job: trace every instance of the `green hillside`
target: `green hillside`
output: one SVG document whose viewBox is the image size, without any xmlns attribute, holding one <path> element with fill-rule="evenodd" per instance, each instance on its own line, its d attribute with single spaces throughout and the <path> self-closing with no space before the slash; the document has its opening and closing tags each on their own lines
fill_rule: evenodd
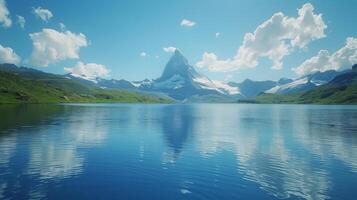
<svg viewBox="0 0 357 200">
<path fill-rule="evenodd" d="M 289 94 L 263 94 L 256 97 L 255 103 L 292 103 L 307 104 L 311 103 L 316 104 L 357 104 L 357 71 L 356 69 L 346 73 L 345 73 L 334 78 L 332 81 L 325 85 L 321 86 L 309 91 L 301 93 Z"/>
<path fill-rule="evenodd" d="M 357 85 L 346 87 L 324 88 L 318 88 L 311 91 L 305 93 L 289 94 L 263 94 L 256 97 L 256 101 L 253 103 L 278 103 L 276 104 L 285 103 L 308 104 L 357 104 Z"/>
<path fill-rule="evenodd" d="M 109 90 L 85 85 L 76 81 L 68 79 L 60 75 L 49 74 L 38 71 L 28 73 L 14 72 L 7 70 L 0 70 L 0 103 L 49 103 L 84 102 L 124 102 L 133 103 L 137 102 L 146 103 L 167 103 L 171 101 L 168 99 L 151 95 L 119 90 Z"/>
</svg>

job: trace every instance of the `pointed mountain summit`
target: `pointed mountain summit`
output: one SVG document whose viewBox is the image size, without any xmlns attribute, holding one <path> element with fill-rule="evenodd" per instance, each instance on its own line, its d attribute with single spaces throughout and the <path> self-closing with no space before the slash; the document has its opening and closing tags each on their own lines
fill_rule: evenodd
<svg viewBox="0 0 357 200">
<path fill-rule="evenodd" d="M 207 77 L 203 75 L 198 73 L 188 62 L 188 61 L 182 53 L 182 52 L 176 49 L 169 61 L 166 65 L 163 73 L 161 77 L 153 81 L 151 88 L 153 90 L 163 92 L 174 98 L 179 100 L 183 100 L 188 99 L 193 96 L 212 95 L 226 95 L 237 94 L 240 92 L 236 89 L 220 82 L 211 80 Z"/>
<path fill-rule="evenodd" d="M 192 66 L 189 65 L 188 61 L 181 52 L 180 52 L 177 48 L 167 64 L 166 65 L 164 71 L 162 75 L 157 81 L 163 81 L 169 79 L 174 76 L 180 76 L 184 78 L 191 78 L 195 76 L 199 76 L 199 75 Z"/>
</svg>

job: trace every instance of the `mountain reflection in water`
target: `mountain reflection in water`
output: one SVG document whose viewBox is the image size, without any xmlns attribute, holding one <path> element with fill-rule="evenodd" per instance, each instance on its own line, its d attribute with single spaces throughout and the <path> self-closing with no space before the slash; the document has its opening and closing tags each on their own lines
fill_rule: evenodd
<svg viewBox="0 0 357 200">
<path fill-rule="evenodd" d="M 153 198 L 189 199 L 280 198 L 324 199 L 328 198 L 345 199 L 353 199 L 357 192 L 353 187 L 357 182 L 357 106 L 265 105 L 202 104 L 182 105 L 71 104 L 67 105 L 12 105 L 0 106 L 0 199 L 52 198 L 56 199 L 71 198 L 82 198 L 91 199 L 119 197 L 128 199 Z"/>
</svg>

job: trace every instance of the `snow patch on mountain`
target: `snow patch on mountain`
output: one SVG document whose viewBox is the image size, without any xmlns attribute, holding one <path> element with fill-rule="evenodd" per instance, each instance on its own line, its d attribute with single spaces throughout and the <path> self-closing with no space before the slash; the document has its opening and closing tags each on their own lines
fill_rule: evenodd
<svg viewBox="0 0 357 200">
<path fill-rule="evenodd" d="M 289 83 L 279 85 L 278 83 L 276 87 L 275 87 L 269 90 L 265 91 L 265 93 L 284 94 L 290 93 L 299 92 L 310 90 L 316 87 L 326 84 L 339 74 L 344 73 L 343 71 L 339 72 L 334 70 L 328 70 L 330 71 L 318 72 L 301 77 Z"/>
<path fill-rule="evenodd" d="M 193 78 L 193 82 L 195 82 L 198 86 L 201 89 L 214 90 L 220 93 L 222 93 L 222 91 L 220 91 L 212 81 L 206 77 L 202 76 L 198 76 L 200 77 L 195 77 Z"/>
<path fill-rule="evenodd" d="M 81 79 L 92 82 L 96 84 L 98 83 L 97 79 L 92 77 L 89 77 L 85 75 L 81 75 L 74 73 L 70 73 L 65 77 L 70 78 L 74 78 Z"/>
<path fill-rule="evenodd" d="M 229 85 L 219 81 L 215 80 L 211 80 L 204 76 L 194 77 L 193 81 L 199 84 L 199 86 L 203 89 L 214 90 L 222 94 L 229 95 L 233 95 L 240 94 L 239 89 L 236 87 L 229 86 Z"/>
<path fill-rule="evenodd" d="M 292 82 L 282 85 L 278 85 L 266 91 L 265 93 L 273 93 L 271 94 L 279 93 L 283 93 L 284 91 L 288 91 L 296 88 L 306 84 L 310 81 L 309 80 L 306 76 L 305 78 L 298 79 Z"/>
<path fill-rule="evenodd" d="M 214 85 L 219 89 L 225 91 L 226 94 L 233 95 L 241 94 L 241 93 L 238 87 L 234 87 L 230 86 L 227 84 L 219 81 L 213 80 Z"/>
<path fill-rule="evenodd" d="M 131 82 L 135 87 L 140 88 L 147 88 L 152 86 L 153 82 L 153 80 L 147 79 L 146 79 L 142 81 L 131 81 Z"/>
</svg>

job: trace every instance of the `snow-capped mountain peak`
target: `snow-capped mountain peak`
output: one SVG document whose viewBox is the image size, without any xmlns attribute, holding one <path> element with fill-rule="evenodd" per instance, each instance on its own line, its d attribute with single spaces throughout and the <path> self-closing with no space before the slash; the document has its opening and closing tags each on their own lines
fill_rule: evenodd
<svg viewBox="0 0 357 200">
<path fill-rule="evenodd" d="M 171 78 L 171 77 L 175 75 L 179 75 L 184 78 L 188 78 L 191 76 L 195 76 L 198 74 L 197 73 L 193 67 L 189 65 L 188 61 L 179 50 L 175 50 L 174 54 L 172 56 L 169 61 L 166 65 L 161 77 L 156 81 L 164 81 Z"/>
<path fill-rule="evenodd" d="M 185 97 L 192 95 L 199 94 L 209 94 L 230 95 L 234 95 L 239 94 L 238 88 L 235 88 L 221 82 L 217 81 L 212 81 L 207 77 L 199 73 L 195 70 L 193 66 L 189 65 L 187 60 L 179 50 L 176 50 L 169 61 L 166 65 L 163 73 L 161 77 L 153 82 L 152 89 L 157 90 L 163 89 L 174 95 L 179 91 L 181 93 L 185 93 Z"/>
</svg>

